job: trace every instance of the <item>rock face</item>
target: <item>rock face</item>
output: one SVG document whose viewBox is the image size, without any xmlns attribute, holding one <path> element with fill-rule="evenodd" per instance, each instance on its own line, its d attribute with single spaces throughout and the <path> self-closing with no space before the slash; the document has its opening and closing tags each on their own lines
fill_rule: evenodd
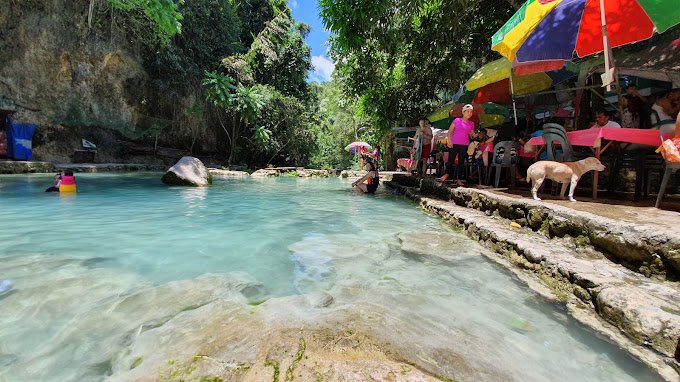
<svg viewBox="0 0 680 382">
<path fill-rule="evenodd" d="M 9 2 L 0 16 L 0 29 L 4 34 L 0 47 L 3 65 L 0 69 L 0 91 L 9 103 L 17 106 L 16 119 L 45 123 L 49 121 L 66 124 L 95 124 L 107 126 L 129 126 L 133 121 L 133 113 L 138 105 L 136 91 L 148 79 L 139 59 L 129 48 L 129 44 L 123 36 L 105 35 L 105 28 L 89 28 L 87 6 L 79 2 L 52 1 L 40 3 L 38 7 L 27 3 Z M 63 27 L 68 19 L 70 27 Z"/>
<path fill-rule="evenodd" d="M 180 117 L 164 108 L 171 103 L 176 110 L 188 109 L 195 101 L 191 97 L 177 96 L 183 92 L 174 89 L 160 91 L 143 65 L 144 60 L 142 48 L 134 42 L 139 38 L 129 36 L 122 14 L 111 10 L 106 1 L 83 2 L 79 1 L 53 0 L 36 2 L 9 1 L 3 3 L 0 17 L 0 106 L 17 110 L 12 118 L 20 122 L 32 122 L 38 125 L 37 138 L 45 138 L 34 144 L 35 159 L 51 161 L 64 161 L 77 145 L 60 152 L 61 146 L 49 147 L 50 142 L 57 142 L 64 138 L 61 130 L 84 130 L 87 134 L 79 132 L 73 142 L 79 144 L 79 138 L 85 138 L 98 144 L 98 160 L 111 161 L 105 156 L 106 141 L 89 133 L 97 126 L 135 138 L 177 121 Z M 159 136 L 159 144 L 180 147 L 183 140 L 190 135 L 191 125 L 177 122 L 172 129 L 166 129 Z M 212 129 L 204 129 L 195 140 L 206 150 L 214 150 L 217 139 Z M 91 7 L 93 18 L 88 21 L 88 2 Z"/>
<path fill-rule="evenodd" d="M 212 177 L 205 166 L 199 159 L 189 156 L 185 156 L 179 160 L 176 164 L 169 169 L 162 178 L 163 183 L 171 185 L 191 186 L 204 187 L 210 185 L 212 182 Z"/>
</svg>

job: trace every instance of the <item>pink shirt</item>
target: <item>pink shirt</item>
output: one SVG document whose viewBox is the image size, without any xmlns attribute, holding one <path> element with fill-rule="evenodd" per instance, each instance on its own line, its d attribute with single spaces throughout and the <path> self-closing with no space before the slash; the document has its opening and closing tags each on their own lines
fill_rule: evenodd
<svg viewBox="0 0 680 382">
<path fill-rule="evenodd" d="M 466 122 L 461 118 L 456 118 L 452 123 L 449 129 L 449 141 L 451 145 L 457 144 L 460 145 L 470 145 L 469 136 L 470 132 L 474 130 L 474 122 L 470 120 Z M 453 133 L 450 132 L 453 127 Z"/>
</svg>

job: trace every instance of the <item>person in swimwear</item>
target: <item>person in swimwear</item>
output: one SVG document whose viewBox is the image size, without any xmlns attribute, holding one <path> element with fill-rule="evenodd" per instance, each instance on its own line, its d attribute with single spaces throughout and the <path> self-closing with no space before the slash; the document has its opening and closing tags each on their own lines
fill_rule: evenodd
<svg viewBox="0 0 680 382">
<path fill-rule="evenodd" d="M 59 188 L 61 183 L 61 173 L 59 173 L 54 176 L 54 181 L 53 186 L 50 187 L 45 190 L 45 192 L 59 192 Z"/>
<path fill-rule="evenodd" d="M 356 181 L 352 183 L 352 187 L 356 187 L 357 191 L 363 193 L 375 193 L 379 185 L 379 176 L 378 171 L 373 162 L 366 162 L 367 173 L 363 177 Z"/>
</svg>

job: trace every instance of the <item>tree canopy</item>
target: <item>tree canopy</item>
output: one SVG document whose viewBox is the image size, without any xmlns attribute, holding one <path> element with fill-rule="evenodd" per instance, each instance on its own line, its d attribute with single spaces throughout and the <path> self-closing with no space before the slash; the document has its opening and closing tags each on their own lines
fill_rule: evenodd
<svg viewBox="0 0 680 382">
<path fill-rule="evenodd" d="M 515 1 L 479 0 L 380 0 L 358 3 L 352 0 L 320 0 L 321 15 L 326 26 L 333 34 L 330 44 L 332 56 L 336 63 L 336 75 L 346 93 L 359 99 L 360 111 L 383 134 L 396 125 L 414 122 L 422 114 L 432 109 L 442 93 L 454 93 L 480 61 L 490 58 L 490 37 L 513 13 L 517 5 Z"/>
</svg>

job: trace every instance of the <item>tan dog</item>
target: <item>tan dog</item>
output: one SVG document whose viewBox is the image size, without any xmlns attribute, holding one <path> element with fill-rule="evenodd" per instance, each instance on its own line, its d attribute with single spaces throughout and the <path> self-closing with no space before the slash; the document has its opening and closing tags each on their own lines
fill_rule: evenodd
<svg viewBox="0 0 680 382">
<path fill-rule="evenodd" d="M 570 201 L 575 202 L 573 195 L 577 184 L 581 176 L 590 170 L 603 171 L 605 168 L 597 158 L 590 157 L 585 159 L 574 162 L 565 162 L 563 163 L 551 161 L 540 161 L 533 164 L 527 169 L 527 182 L 531 181 L 533 182 L 531 191 L 532 195 L 535 200 L 541 200 L 537 195 L 538 190 L 541 186 L 545 178 L 547 178 L 562 184 L 560 195 L 563 198 L 568 184 L 570 184 L 569 197 Z"/>
<path fill-rule="evenodd" d="M 411 158 L 399 158 L 396 163 L 397 167 L 397 168 L 402 167 L 406 169 L 406 171 L 410 173 L 413 165 L 413 162 Z"/>
</svg>

